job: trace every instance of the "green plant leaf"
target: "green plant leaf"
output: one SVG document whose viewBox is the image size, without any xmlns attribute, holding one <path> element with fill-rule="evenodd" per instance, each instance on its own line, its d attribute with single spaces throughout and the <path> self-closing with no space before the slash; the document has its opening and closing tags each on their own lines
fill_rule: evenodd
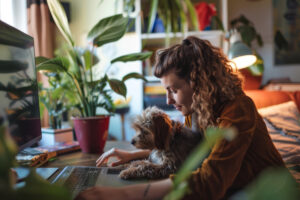
<svg viewBox="0 0 300 200">
<path fill-rule="evenodd" d="M 134 53 L 121 56 L 116 58 L 111 61 L 111 63 L 120 62 L 127 62 L 131 61 L 144 60 L 148 58 L 152 55 L 152 52 L 143 52 L 141 53 Z"/>
<path fill-rule="evenodd" d="M 50 59 L 37 65 L 37 70 L 39 71 L 43 70 L 49 72 L 54 72 L 58 73 L 61 72 L 65 72 L 69 71 L 67 69 L 69 64 L 68 59 L 67 59 L 63 57 L 58 57 L 56 58 Z"/>
<path fill-rule="evenodd" d="M 35 64 L 38 65 L 41 63 L 45 62 L 46 61 L 50 59 L 42 56 L 37 56 L 39 57 L 35 57 Z"/>
<path fill-rule="evenodd" d="M 9 171 L 11 167 L 15 166 L 16 162 L 15 160 L 15 156 L 17 153 L 17 147 L 14 142 L 10 135 L 8 133 L 6 129 L 7 126 L 3 126 L 2 122 L 0 125 L 0 164 L 1 162 L 0 169 L 0 182 L 2 183 L 0 187 L 0 191 L 4 185 L 3 184 L 3 183 L 7 183 L 7 187 L 9 187 L 10 179 L 9 175 Z"/>
<path fill-rule="evenodd" d="M 65 39 L 68 43 L 69 45 L 74 46 L 74 42 L 72 38 L 69 26 L 67 19 L 66 14 L 62 6 L 58 0 L 47 0 L 48 6 L 55 23 Z"/>
<path fill-rule="evenodd" d="M 264 70 L 264 66 L 261 64 L 253 64 L 253 65 L 249 67 L 249 70 L 253 76 L 260 76 L 262 75 Z"/>
<path fill-rule="evenodd" d="M 239 27 L 238 30 L 241 34 L 241 35 L 243 42 L 244 42 L 250 47 L 251 47 L 251 43 L 256 37 L 256 32 L 254 28 L 255 27 L 243 25 Z"/>
<path fill-rule="evenodd" d="M 90 51 L 86 50 L 83 55 L 85 66 L 86 70 L 92 69 L 91 68 L 93 62 L 92 59 L 93 59 L 92 57 L 92 53 Z"/>
<path fill-rule="evenodd" d="M 248 25 L 253 24 L 243 15 L 241 15 L 238 20 L 238 22 L 242 23 L 243 24 Z"/>
<path fill-rule="evenodd" d="M 109 79 L 108 81 L 110 86 L 112 90 L 118 94 L 119 94 L 125 97 L 126 98 L 127 91 L 126 84 L 125 86 L 124 82 L 121 81 L 116 79 Z"/>
<path fill-rule="evenodd" d="M 94 44 L 99 47 L 107 43 L 113 42 L 118 40 L 123 37 L 126 31 L 128 20 L 128 18 L 125 18 L 120 14 L 112 16 L 103 19 L 98 22 L 91 30 L 88 34 L 88 39 L 89 39 L 93 40 L 93 44 Z"/>
<path fill-rule="evenodd" d="M 145 80 L 143 81 L 148 82 L 148 80 L 141 74 L 133 72 L 134 73 L 130 73 L 124 76 L 122 80 L 124 82 L 129 79 L 131 78 L 140 79 Z"/>
<path fill-rule="evenodd" d="M 192 152 L 185 161 L 179 170 L 175 177 L 172 191 L 167 195 L 165 196 L 164 200 L 174 200 L 181 199 L 187 191 L 188 189 L 187 179 L 191 176 L 191 172 L 199 166 L 207 156 L 209 153 L 211 149 L 217 142 L 223 138 L 224 138 L 230 141 L 231 140 L 235 137 L 236 133 L 236 132 L 233 128 L 223 129 L 218 128 L 210 127 L 212 128 L 207 128 L 205 133 L 206 137 L 206 139 L 201 142 Z"/>
<path fill-rule="evenodd" d="M 270 199 L 275 200 L 296 200 L 300 199 L 299 187 L 294 179 L 286 168 L 271 168 L 262 172 L 258 178 L 251 183 L 243 190 L 232 196 L 230 199 L 235 200 L 245 199 L 248 200 L 258 200 L 256 199 L 266 200 Z"/>
<path fill-rule="evenodd" d="M 98 57 L 93 54 L 92 53 L 91 51 L 87 50 L 85 50 L 83 54 L 83 57 L 85 65 L 86 70 L 89 70 L 99 62 L 99 61 Z"/>
<path fill-rule="evenodd" d="M 256 34 L 256 37 L 258 45 L 261 47 L 263 46 L 263 41 L 260 34 Z"/>
<path fill-rule="evenodd" d="M 276 30 L 275 36 L 274 39 L 276 46 L 279 50 L 288 50 L 288 42 L 283 35 L 280 30 Z"/>
<path fill-rule="evenodd" d="M 213 22 L 214 20 L 217 25 L 217 28 L 223 31 L 224 33 L 225 31 L 225 30 L 221 19 L 216 15 L 217 16 L 213 16 L 212 19 Z"/>
<path fill-rule="evenodd" d="M 152 0 L 151 3 L 150 7 L 149 22 L 147 32 L 150 33 L 153 27 L 157 12 L 158 4 L 158 0 Z"/>
<path fill-rule="evenodd" d="M 257 59 L 255 63 L 247 68 L 253 76 L 261 76 L 263 74 L 264 70 L 264 62 L 261 56 L 256 52 L 255 51 L 255 55 Z"/>
<path fill-rule="evenodd" d="M 97 104 L 97 107 L 101 107 L 106 109 L 109 112 L 113 112 L 115 111 L 115 107 L 112 99 L 110 93 L 109 95 L 109 91 L 105 90 L 104 89 L 101 93 L 101 96 L 104 98 L 100 100 L 102 100 L 101 103 Z"/>
<path fill-rule="evenodd" d="M 187 4 L 188 11 L 190 15 L 190 20 L 191 18 L 192 25 L 194 29 L 195 30 L 199 30 L 198 26 L 199 22 L 198 24 L 198 18 L 196 13 L 195 8 L 191 2 L 190 0 L 185 0 L 186 6 Z"/>
</svg>

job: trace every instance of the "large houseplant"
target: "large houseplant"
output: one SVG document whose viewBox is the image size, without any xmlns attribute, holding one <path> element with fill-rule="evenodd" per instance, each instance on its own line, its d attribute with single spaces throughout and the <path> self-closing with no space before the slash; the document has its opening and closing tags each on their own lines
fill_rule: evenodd
<svg viewBox="0 0 300 200">
<path fill-rule="evenodd" d="M 73 118 L 76 135 L 83 152 L 98 153 L 102 153 L 106 139 L 108 130 L 109 116 L 97 116 L 97 108 L 101 107 L 109 112 L 113 112 L 114 108 L 111 93 L 111 89 L 116 93 L 126 97 L 127 89 L 125 83 L 126 80 L 133 78 L 146 80 L 142 75 L 134 72 L 126 75 L 120 80 L 109 77 L 106 72 L 101 78 L 95 76 L 93 69 L 99 60 L 95 52 L 95 49 L 109 43 L 114 42 L 123 37 L 126 32 L 128 22 L 128 18 L 126 18 L 121 15 L 116 15 L 102 19 L 89 31 L 88 36 L 89 45 L 85 48 L 80 48 L 76 46 L 72 37 L 65 13 L 59 1 L 55 0 L 48 0 L 48 4 L 53 18 L 58 28 L 62 34 L 68 45 L 65 52 L 65 55 L 51 59 L 40 57 L 36 60 L 38 65 L 38 69 L 57 73 L 64 72 L 72 82 L 74 94 L 77 97 L 78 107 L 81 113 L 81 118 Z M 111 63 L 141 60 L 148 58 L 153 53 L 147 52 L 142 53 L 134 53 L 118 57 L 110 61 Z M 102 133 L 95 133 L 95 131 L 102 131 Z"/>
<path fill-rule="evenodd" d="M 257 45 L 261 47 L 263 46 L 263 41 L 260 34 L 257 32 L 254 26 L 253 22 L 252 22 L 243 15 L 240 16 L 231 20 L 230 24 L 232 29 L 236 29 L 241 35 L 242 40 L 245 44 L 251 48 L 252 48 L 252 44 L 256 41 Z M 249 70 L 253 76 L 260 76 L 263 74 L 264 68 L 264 63 L 261 56 L 255 51 L 255 54 L 257 58 L 257 61 L 252 65 L 247 68 L 247 70 Z"/>
</svg>

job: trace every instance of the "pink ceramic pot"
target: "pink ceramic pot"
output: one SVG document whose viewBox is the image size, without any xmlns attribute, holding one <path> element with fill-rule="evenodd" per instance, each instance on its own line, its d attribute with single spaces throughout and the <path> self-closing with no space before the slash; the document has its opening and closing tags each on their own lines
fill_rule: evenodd
<svg viewBox="0 0 300 200">
<path fill-rule="evenodd" d="M 98 116 L 94 117 L 78 118 L 73 118 L 75 132 L 81 148 L 83 153 L 95 153 L 99 154 L 103 153 L 103 151 L 106 141 L 108 134 L 109 120 L 110 116 Z"/>
</svg>

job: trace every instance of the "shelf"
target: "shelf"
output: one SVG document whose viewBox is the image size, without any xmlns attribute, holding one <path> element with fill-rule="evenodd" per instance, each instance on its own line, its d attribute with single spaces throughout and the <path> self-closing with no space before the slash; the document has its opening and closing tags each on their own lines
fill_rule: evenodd
<svg viewBox="0 0 300 200">
<path fill-rule="evenodd" d="M 159 46 L 164 47 L 165 41 L 166 43 L 166 38 L 169 37 L 171 42 L 171 44 L 176 44 L 181 43 L 182 39 L 187 37 L 190 36 L 194 36 L 210 41 L 214 46 L 221 47 L 223 46 L 223 42 L 224 34 L 221 30 L 214 30 L 210 31 L 198 31 L 183 33 L 179 32 L 173 33 L 166 34 L 168 33 L 148 33 L 150 34 L 145 33 L 141 35 L 142 41 L 145 46 Z"/>
<path fill-rule="evenodd" d="M 148 81 L 149 82 L 159 82 L 160 84 L 160 79 L 154 76 L 145 76 L 145 77 Z"/>
<path fill-rule="evenodd" d="M 220 30 L 213 30 L 211 31 L 196 31 L 184 33 L 180 32 L 172 33 L 166 34 L 168 33 L 143 33 L 141 37 L 143 40 L 146 39 L 164 39 L 168 36 L 171 38 L 177 37 L 178 38 L 183 38 L 189 36 L 196 35 L 194 36 L 204 37 L 215 36 L 217 35 L 222 36 L 223 34 L 224 33 Z"/>
</svg>

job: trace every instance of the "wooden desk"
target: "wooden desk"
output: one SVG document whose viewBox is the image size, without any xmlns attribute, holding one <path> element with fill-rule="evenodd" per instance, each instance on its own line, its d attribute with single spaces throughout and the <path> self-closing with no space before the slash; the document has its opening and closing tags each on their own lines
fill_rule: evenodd
<svg viewBox="0 0 300 200">
<path fill-rule="evenodd" d="M 54 167 L 60 169 L 49 179 L 50 183 L 59 173 L 64 167 L 68 165 L 77 166 L 95 166 L 96 162 L 100 155 L 98 154 L 92 154 L 82 153 L 81 151 L 77 151 L 77 152 L 70 153 L 62 155 L 59 155 L 55 160 L 48 162 L 42 166 L 40 167 L 45 167 L 50 168 Z M 127 150 L 135 150 L 136 148 L 128 142 L 122 141 L 107 141 L 105 146 L 104 151 L 107 151 L 112 148 L 117 148 Z"/>
</svg>

